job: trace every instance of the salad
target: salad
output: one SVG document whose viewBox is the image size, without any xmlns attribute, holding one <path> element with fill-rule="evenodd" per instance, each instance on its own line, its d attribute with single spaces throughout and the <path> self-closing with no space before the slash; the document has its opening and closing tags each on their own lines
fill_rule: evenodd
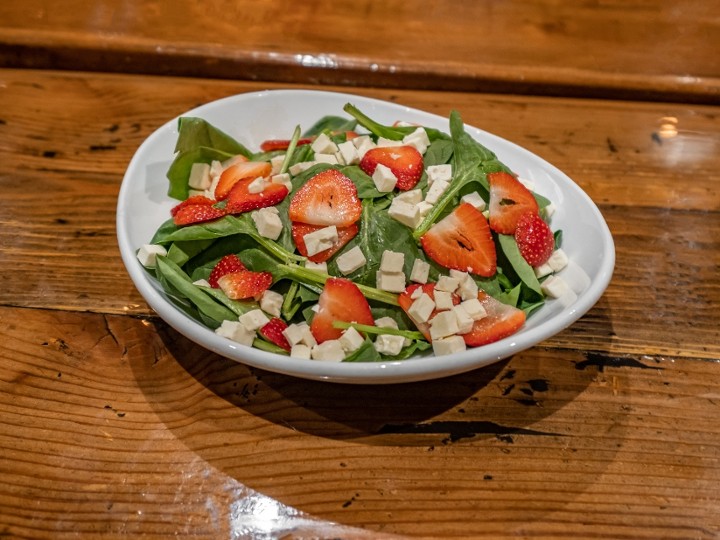
<svg viewBox="0 0 720 540">
<path fill-rule="evenodd" d="M 180 309 L 223 337 L 259 349 L 307 360 L 357 362 L 400 360 L 423 354 L 445 355 L 497 341 L 517 332 L 546 299 L 561 297 L 569 289 L 558 273 L 569 262 L 561 247 L 562 233 L 549 227 L 554 206 L 467 133 L 459 113 L 451 112 L 448 132 L 399 121 L 392 125 L 379 124 L 348 102 L 343 109 L 347 116 L 326 116 L 302 133 L 300 125 L 287 139 L 267 140 L 253 151 L 201 118 L 181 117 L 174 159 L 168 171 L 169 196 L 178 200 L 168 218 L 136 256 Z"/>
</svg>

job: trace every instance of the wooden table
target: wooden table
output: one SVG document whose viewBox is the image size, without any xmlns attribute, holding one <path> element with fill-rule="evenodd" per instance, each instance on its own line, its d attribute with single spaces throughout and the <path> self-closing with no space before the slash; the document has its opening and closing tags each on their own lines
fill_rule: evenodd
<svg viewBox="0 0 720 540">
<path fill-rule="evenodd" d="M 720 535 L 720 316 L 720 119 L 718 105 L 585 99 L 415 89 L 326 87 L 386 99 L 442 115 L 458 108 L 465 121 L 516 142 L 553 163 L 575 180 L 598 204 L 614 236 L 618 258 L 612 283 L 595 307 L 572 327 L 531 349 L 482 370 L 437 381 L 378 387 L 323 384 L 251 369 L 199 348 L 155 317 L 134 288 L 121 262 L 115 238 L 115 205 L 123 172 L 140 143 L 162 123 L 194 106 L 224 96 L 267 88 L 316 86 L 301 84 L 29 69 L 0 68 L 0 535 L 9 538 L 143 537 L 264 538 L 542 537 L 547 538 L 712 538 Z"/>
</svg>

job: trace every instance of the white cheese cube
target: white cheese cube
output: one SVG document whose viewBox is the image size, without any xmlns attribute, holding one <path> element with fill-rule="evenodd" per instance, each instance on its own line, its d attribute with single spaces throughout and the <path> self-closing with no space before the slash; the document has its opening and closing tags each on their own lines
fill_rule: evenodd
<svg viewBox="0 0 720 540">
<path fill-rule="evenodd" d="M 546 263 L 551 267 L 554 272 L 558 272 L 566 267 L 569 263 L 569 259 L 564 251 L 560 248 L 554 251 Z"/>
<path fill-rule="evenodd" d="M 339 152 L 345 164 L 349 165 L 353 165 L 359 163 L 359 155 L 357 149 L 351 140 L 339 144 L 338 146 Z"/>
<path fill-rule="evenodd" d="M 412 146 L 417 149 L 419 153 L 424 154 L 430 144 L 430 141 L 424 128 L 418 127 L 415 131 L 407 135 L 403 139 L 403 143 L 406 145 Z"/>
<path fill-rule="evenodd" d="M 405 339 L 403 336 L 384 334 L 379 334 L 373 344 L 374 347 L 379 353 L 391 356 L 395 356 L 399 354 L 403 347 Z"/>
<path fill-rule="evenodd" d="M 374 145 L 372 138 L 368 135 L 361 135 L 350 140 L 350 142 L 354 145 L 357 150 L 362 146 L 368 144 Z"/>
<path fill-rule="evenodd" d="M 316 153 L 314 157 L 315 161 L 319 163 L 325 163 L 333 165 L 337 165 L 339 163 L 337 158 L 335 154 L 330 154 Z"/>
<path fill-rule="evenodd" d="M 427 322 L 435 307 L 435 303 L 430 296 L 423 292 L 420 297 L 413 302 L 408 310 L 409 316 L 417 323 Z"/>
<path fill-rule="evenodd" d="M 453 308 L 453 298 L 452 293 L 435 289 L 434 294 L 434 299 L 436 306 L 436 310 L 449 310 Z"/>
<path fill-rule="evenodd" d="M 421 220 L 425 218 L 429 213 L 432 209 L 434 205 L 426 201 L 422 201 L 417 204 L 418 213 Z"/>
<path fill-rule="evenodd" d="M 359 159 L 362 160 L 365 154 L 370 150 L 376 147 L 375 143 L 368 139 L 368 140 L 359 146 L 357 146 L 357 150 Z"/>
<path fill-rule="evenodd" d="M 481 212 L 485 209 L 486 205 L 485 201 L 481 197 L 478 192 L 473 192 L 465 195 L 461 198 L 461 202 L 469 203 Z"/>
<path fill-rule="evenodd" d="M 436 165 L 430 166 L 426 168 L 426 172 L 428 177 L 428 183 L 432 184 L 437 181 L 441 181 L 450 182 L 452 175 L 452 166 L 449 164 L 444 164 L 440 165 Z"/>
<path fill-rule="evenodd" d="M 275 174 L 269 178 L 271 183 L 280 184 L 284 185 L 290 193 L 292 190 L 292 184 L 290 174 L 286 173 L 280 174 Z"/>
<path fill-rule="evenodd" d="M 459 285 L 459 281 L 457 278 L 449 276 L 440 275 L 434 289 L 441 291 L 451 292 L 451 293 L 456 291 Z"/>
<path fill-rule="evenodd" d="M 330 138 L 327 134 L 322 133 L 312 142 L 311 147 L 315 154 L 333 154 L 338 151 L 338 147 Z"/>
<path fill-rule="evenodd" d="M 373 172 L 372 179 L 375 186 L 379 192 L 384 193 L 391 192 L 395 187 L 397 183 L 397 178 L 390 168 L 382 164 L 378 164 Z"/>
<path fill-rule="evenodd" d="M 544 280 L 541 285 L 541 289 L 543 293 L 552 298 L 559 298 L 565 294 L 570 290 L 566 282 L 561 277 L 553 275 Z"/>
<path fill-rule="evenodd" d="M 547 218 L 549 218 L 555 213 L 556 209 L 554 203 L 551 203 L 544 207 L 544 208 Z"/>
<path fill-rule="evenodd" d="M 458 280 L 458 287 L 455 292 L 460 296 L 462 300 L 466 300 L 474 298 L 477 298 L 479 290 L 478 286 L 469 273 L 456 270 L 450 270 L 450 276 Z"/>
<path fill-rule="evenodd" d="M 410 280 L 414 282 L 423 284 L 427 283 L 429 275 L 430 265 L 426 262 L 420 259 L 415 259 L 413 266 L 411 271 Z"/>
<path fill-rule="evenodd" d="M 306 359 L 311 359 L 311 348 L 304 344 L 299 343 L 292 346 L 291 349 L 290 356 L 295 358 Z"/>
<path fill-rule="evenodd" d="M 384 316 L 374 321 L 376 326 L 380 328 L 388 328 L 397 329 L 399 328 L 397 322 L 389 316 Z"/>
<path fill-rule="evenodd" d="M 476 298 L 472 299 L 469 299 L 462 302 L 458 305 L 461 305 L 466 313 L 474 320 L 479 320 L 487 316 L 487 312 L 481 302 Z"/>
<path fill-rule="evenodd" d="M 207 280 L 203 279 L 200 279 L 193 282 L 193 285 L 200 287 L 211 287 L 211 286 Z"/>
<path fill-rule="evenodd" d="M 304 235 L 303 239 L 306 246 L 308 256 L 312 256 L 332 247 L 338 240 L 337 229 L 334 225 L 332 226 L 325 227 Z"/>
<path fill-rule="evenodd" d="M 325 262 L 316 263 L 309 260 L 305 262 L 305 268 L 316 271 L 326 273 L 327 275 L 328 271 L 327 263 Z"/>
<path fill-rule="evenodd" d="M 190 174 L 188 182 L 189 187 L 196 190 L 203 191 L 209 188 L 212 182 L 210 175 L 210 165 L 206 163 L 194 163 L 191 168 Z"/>
<path fill-rule="evenodd" d="M 419 204 L 423 199 L 422 191 L 419 189 L 413 189 L 401 193 L 395 196 L 395 200 L 399 200 L 411 204 Z"/>
<path fill-rule="evenodd" d="M 167 251 L 163 246 L 155 244 L 146 244 L 141 247 L 137 253 L 137 258 L 144 267 L 153 268 L 156 266 L 156 256 L 167 256 Z"/>
<path fill-rule="evenodd" d="M 260 308 L 267 313 L 275 317 L 279 317 L 280 316 L 283 299 L 283 295 L 277 292 L 268 289 L 262 293 L 260 304 Z"/>
<path fill-rule="evenodd" d="M 401 272 L 388 272 L 378 271 L 376 274 L 376 278 L 377 288 L 389 292 L 400 293 L 405 290 L 405 275 Z"/>
<path fill-rule="evenodd" d="M 221 163 L 224 170 L 238 163 L 244 162 L 248 161 L 246 157 L 242 155 L 239 154 L 231 157 Z"/>
<path fill-rule="evenodd" d="M 466 350 L 466 344 L 461 336 L 456 335 L 445 338 L 432 341 L 433 351 L 436 356 L 448 355 Z"/>
<path fill-rule="evenodd" d="M 362 251 L 358 246 L 356 246 L 336 258 L 336 262 L 339 270 L 342 274 L 346 275 L 351 273 L 365 265 L 367 261 Z"/>
<path fill-rule="evenodd" d="M 247 188 L 249 193 L 253 194 L 262 193 L 265 188 L 267 183 L 264 177 L 258 177 L 249 184 Z"/>
<path fill-rule="evenodd" d="M 424 291 L 422 287 L 418 287 L 413 290 L 413 291 L 410 296 L 411 300 L 415 300 L 418 298 L 422 295 Z"/>
<path fill-rule="evenodd" d="M 380 271 L 385 272 L 402 272 L 404 265 L 404 253 L 396 252 L 389 250 L 384 250 L 381 257 Z"/>
<path fill-rule="evenodd" d="M 457 334 L 464 334 L 468 333 L 473 329 L 474 321 L 460 303 L 457 305 L 453 306 L 452 311 L 455 315 L 457 320 L 458 328 Z"/>
<path fill-rule="evenodd" d="M 315 161 L 307 161 L 305 162 L 300 162 L 293 165 L 289 168 L 289 171 L 292 176 L 296 176 L 307 170 L 318 163 Z"/>
<path fill-rule="evenodd" d="M 307 323 L 300 323 L 305 325 L 304 330 L 302 337 L 301 342 L 311 348 L 318 344 Z"/>
<path fill-rule="evenodd" d="M 313 360 L 322 361 L 332 361 L 337 362 L 342 361 L 345 357 L 345 352 L 339 340 L 327 340 L 320 344 L 318 344 L 312 347 L 311 355 Z"/>
<path fill-rule="evenodd" d="M 271 167 L 271 175 L 275 175 L 279 174 L 287 154 L 281 154 L 276 156 L 275 156 L 270 159 Z"/>
<path fill-rule="evenodd" d="M 239 317 L 239 322 L 243 325 L 250 330 L 255 331 L 261 328 L 270 322 L 269 319 L 261 309 L 254 309 L 244 314 Z"/>
<path fill-rule="evenodd" d="M 388 215 L 399 222 L 415 230 L 421 219 L 417 205 L 408 204 L 395 198 L 388 209 Z"/>
<path fill-rule="evenodd" d="M 302 323 L 293 323 L 283 330 L 282 333 L 286 339 L 287 339 L 291 346 L 302 342 L 305 335 L 309 330 L 309 326 L 304 322 Z"/>
<path fill-rule="evenodd" d="M 234 321 L 224 320 L 219 328 L 215 329 L 216 334 L 247 346 L 252 346 L 256 334 L 254 331 L 249 329 L 244 325 L 238 321 Z"/>
<path fill-rule="evenodd" d="M 425 197 L 425 201 L 433 205 L 436 204 L 442 195 L 447 189 L 449 186 L 449 182 L 442 180 L 436 180 L 430 187 Z"/>
<path fill-rule="evenodd" d="M 344 351 L 348 352 L 352 352 L 358 349 L 364 343 L 364 339 L 362 335 L 353 327 L 348 327 L 342 334 L 339 339 L 339 341 Z"/>
<path fill-rule="evenodd" d="M 443 311 L 438 313 L 429 321 L 430 325 L 430 335 L 432 340 L 444 338 L 457 333 L 459 329 L 456 315 L 451 311 Z"/>
<path fill-rule="evenodd" d="M 553 273 L 554 271 L 550 265 L 547 262 L 533 268 L 536 277 L 539 279 L 549 275 Z"/>
<path fill-rule="evenodd" d="M 212 182 L 218 182 L 219 178 L 224 170 L 224 168 L 221 162 L 217 160 L 213 160 L 210 165 L 210 169 L 209 174 Z"/>
<path fill-rule="evenodd" d="M 260 236 L 274 240 L 277 240 L 282 232 L 283 226 L 278 213 L 264 209 L 262 209 L 251 213 L 251 217 L 255 224 L 258 232 Z"/>
<path fill-rule="evenodd" d="M 383 137 L 379 137 L 377 140 L 376 146 L 379 147 L 391 147 L 402 146 L 403 142 L 400 140 L 396 140 L 388 139 Z"/>
</svg>

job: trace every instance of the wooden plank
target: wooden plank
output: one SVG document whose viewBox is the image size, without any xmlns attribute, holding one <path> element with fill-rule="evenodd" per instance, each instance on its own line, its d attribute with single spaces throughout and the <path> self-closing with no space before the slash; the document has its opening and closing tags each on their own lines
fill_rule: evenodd
<svg viewBox="0 0 720 540">
<path fill-rule="evenodd" d="M 550 0 L 492 2 L 487 0 L 459 4 L 450 1 L 324 2 L 301 5 L 287 0 L 259 3 L 248 0 L 197 3 L 187 0 L 172 2 L 131 0 L 119 6 L 111 1 L 73 0 L 60 3 L 41 0 L 20 3 L 4 2 L 0 7 L 0 66 L 184 75 L 281 82 L 535 94 L 667 100 L 719 103 L 720 97 L 720 62 L 716 53 L 720 45 L 719 11 L 716 3 L 698 0 L 561 3 Z"/>
<path fill-rule="evenodd" d="M 253 502 L 270 501 L 282 516 L 299 511 L 311 533 L 333 523 L 372 532 L 411 536 L 508 538 L 519 536 L 608 538 L 670 538 L 711 537 L 720 533 L 717 484 L 720 479 L 720 431 L 715 420 L 720 396 L 720 363 L 668 357 L 614 356 L 543 347 L 533 349 L 482 370 L 437 381 L 393 386 L 347 386 L 305 381 L 248 368 L 203 350 L 160 322 L 120 316 L 1 307 L 0 316 L 0 475 L 0 531 L 11 537 L 57 538 L 125 534 L 223 536 L 237 533 Z"/>
</svg>

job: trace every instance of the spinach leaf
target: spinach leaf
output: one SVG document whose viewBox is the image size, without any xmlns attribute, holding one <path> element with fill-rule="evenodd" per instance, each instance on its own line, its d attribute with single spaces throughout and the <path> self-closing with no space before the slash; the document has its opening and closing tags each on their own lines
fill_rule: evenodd
<svg viewBox="0 0 720 540">
<path fill-rule="evenodd" d="M 255 309 L 259 309 L 259 306 L 257 302 L 250 300 L 246 300 L 240 301 L 231 299 L 220 289 L 208 287 L 200 286 L 199 289 L 210 296 L 215 299 L 228 308 L 239 317 L 244 314 Z"/>
<path fill-rule="evenodd" d="M 374 347 L 373 342 L 368 338 L 366 338 L 361 346 L 350 354 L 346 356 L 343 362 L 378 362 L 384 360 Z"/>
<path fill-rule="evenodd" d="M 383 137 L 392 140 L 402 140 L 403 138 L 416 130 L 419 126 L 396 126 L 398 127 L 385 126 L 373 120 L 363 113 L 353 105 L 348 103 L 344 106 L 343 110 L 355 118 L 357 122 L 377 137 Z M 439 130 L 431 128 L 424 127 L 430 141 L 437 139 L 447 139 L 447 135 Z"/>
<path fill-rule="evenodd" d="M 340 169 L 342 173 L 352 180 L 356 187 L 358 192 L 358 198 L 363 199 L 384 197 L 388 194 L 378 191 L 372 178 L 368 175 L 359 167 L 354 165 L 352 166 L 345 166 Z"/>
<path fill-rule="evenodd" d="M 307 137 L 321 134 L 323 132 L 342 132 L 354 130 L 357 124 L 357 120 L 336 116 L 325 116 L 317 121 L 314 125 L 304 132 L 303 136 Z"/>
<path fill-rule="evenodd" d="M 205 240 L 178 242 L 173 243 L 168 250 L 168 258 L 181 267 L 190 259 L 206 249 L 215 241 L 212 239 L 207 239 Z"/>
<path fill-rule="evenodd" d="M 523 284 L 540 298 L 545 297 L 541 290 L 540 285 L 531 266 L 525 260 L 521 254 L 514 237 L 511 235 L 498 234 L 498 242 L 508 262 Z"/>
</svg>

